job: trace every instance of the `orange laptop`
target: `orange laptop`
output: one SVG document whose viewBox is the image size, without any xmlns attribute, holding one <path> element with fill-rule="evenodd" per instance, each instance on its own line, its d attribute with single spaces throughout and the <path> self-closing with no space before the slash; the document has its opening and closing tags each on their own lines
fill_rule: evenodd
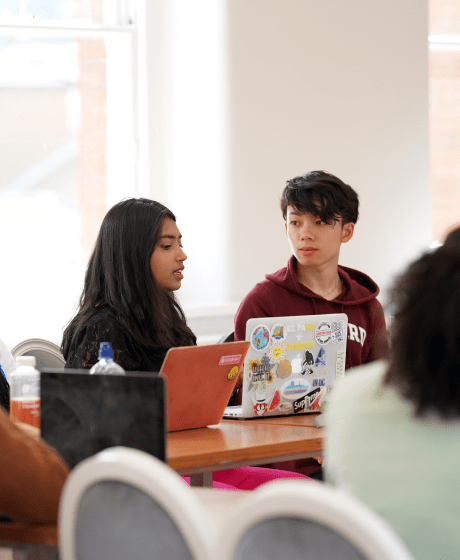
<svg viewBox="0 0 460 560">
<path fill-rule="evenodd" d="M 167 431 L 175 431 L 203 427 L 216 424 L 220 422 L 235 385 L 250 343 L 245 341 L 212 345 L 170 348 L 159 373 L 166 379 L 166 421 Z"/>
</svg>

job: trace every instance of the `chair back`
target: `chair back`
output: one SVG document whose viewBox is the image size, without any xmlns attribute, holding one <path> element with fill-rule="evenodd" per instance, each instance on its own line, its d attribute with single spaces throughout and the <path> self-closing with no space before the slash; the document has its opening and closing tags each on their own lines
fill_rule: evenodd
<svg viewBox="0 0 460 560">
<path fill-rule="evenodd" d="M 142 451 L 121 447 L 116 447 L 105 450 L 80 463 L 71 473 L 65 485 L 61 499 L 59 515 L 59 547 L 61 560 L 136 560 L 174 558 L 189 560 L 209 560 L 214 536 L 209 530 L 210 521 L 193 491 L 178 475 L 162 462 Z"/>
<path fill-rule="evenodd" d="M 44 367 L 51 367 L 62 368 L 65 364 L 65 360 L 61 352 L 59 347 L 55 344 L 46 340 L 34 338 L 35 339 L 27 339 L 15 346 L 11 352 L 14 358 L 21 356 L 34 356 L 36 359 L 36 366 L 38 370 Z"/>
<path fill-rule="evenodd" d="M 411 560 L 411 556 L 395 532 L 374 512 L 351 496 L 326 484 L 312 483 L 295 480 L 278 480 L 264 485 L 252 493 L 240 503 L 232 519 L 227 521 L 227 528 L 219 544 L 221 558 L 228 560 L 247 560 L 251 559 L 266 560 L 304 560 L 308 558 L 334 560 Z"/>
<path fill-rule="evenodd" d="M 234 331 L 229 331 L 231 332 L 226 333 L 223 335 L 221 337 L 217 342 L 217 344 L 225 343 L 230 342 L 234 342 L 235 340 L 234 335 Z"/>
</svg>

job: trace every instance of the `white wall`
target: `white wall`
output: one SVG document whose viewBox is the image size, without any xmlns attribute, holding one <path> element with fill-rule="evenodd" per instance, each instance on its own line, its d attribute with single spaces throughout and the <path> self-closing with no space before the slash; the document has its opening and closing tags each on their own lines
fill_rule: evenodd
<svg viewBox="0 0 460 560">
<path fill-rule="evenodd" d="M 231 219 L 229 241 L 230 277 L 228 299 L 238 301 L 266 274 L 284 266 L 290 253 L 286 240 L 278 200 L 287 179 L 311 170 L 322 169 L 331 172 L 353 186 L 360 196 L 361 214 L 352 241 L 343 248 L 341 264 L 365 271 L 384 288 L 390 283 L 393 273 L 430 243 L 430 204 L 428 146 L 428 101 L 427 0 L 406 0 L 402 2 L 383 2 L 379 0 L 322 0 L 318 2 L 301 0 L 227 0 L 229 73 L 230 169 L 230 203 L 228 210 Z"/>
</svg>

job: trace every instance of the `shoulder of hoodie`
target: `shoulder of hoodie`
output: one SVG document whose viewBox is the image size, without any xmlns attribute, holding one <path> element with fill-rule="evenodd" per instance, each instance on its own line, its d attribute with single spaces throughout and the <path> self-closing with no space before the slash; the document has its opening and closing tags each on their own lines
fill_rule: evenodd
<svg viewBox="0 0 460 560">
<path fill-rule="evenodd" d="M 380 303 L 376 299 L 380 292 L 378 285 L 367 275 L 357 270 L 339 265 L 339 273 L 346 284 L 348 289 L 343 299 L 339 298 L 336 300 L 346 305 L 357 305 L 359 304 L 373 301 L 380 306 Z"/>
</svg>

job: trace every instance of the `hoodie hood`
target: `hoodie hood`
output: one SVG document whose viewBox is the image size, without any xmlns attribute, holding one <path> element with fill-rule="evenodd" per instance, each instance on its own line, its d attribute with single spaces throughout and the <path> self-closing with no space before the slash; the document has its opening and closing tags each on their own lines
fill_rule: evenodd
<svg viewBox="0 0 460 560">
<path fill-rule="evenodd" d="M 338 271 L 344 286 L 341 294 L 335 299 L 330 301 L 340 304 L 344 307 L 358 305 L 376 298 L 379 293 L 379 289 L 377 285 L 370 277 L 359 271 L 350 268 L 339 266 Z M 294 293 L 314 299 L 322 301 L 327 301 L 321 296 L 316 294 L 306 287 L 298 282 L 296 275 L 296 259 L 292 255 L 288 262 L 288 266 L 272 274 L 266 275 L 266 279 Z"/>
</svg>

